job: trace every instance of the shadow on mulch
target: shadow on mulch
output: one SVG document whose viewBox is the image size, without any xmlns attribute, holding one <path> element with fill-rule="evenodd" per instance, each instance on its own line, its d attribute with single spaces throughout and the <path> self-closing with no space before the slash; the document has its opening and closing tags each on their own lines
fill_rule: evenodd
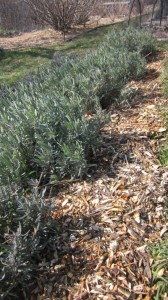
<svg viewBox="0 0 168 300">
<path fill-rule="evenodd" d="M 27 285 L 27 290 L 26 292 L 28 299 L 34 300 L 41 299 L 73 299 L 70 297 L 75 285 L 83 279 L 83 282 L 88 275 L 93 273 L 99 261 L 99 257 L 94 257 L 94 253 L 91 252 L 92 247 L 87 247 L 83 244 L 87 241 L 87 245 L 94 240 L 100 240 L 103 233 L 100 227 L 95 225 L 98 221 L 98 216 L 90 217 L 83 215 L 73 217 L 69 215 L 64 215 L 60 217 L 56 217 L 55 210 L 53 215 L 55 227 L 56 234 L 54 234 L 54 240 L 51 235 L 48 243 L 38 256 L 34 262 L 37 267 L 33 282 Z M 88 256 L 93 255 L 92 263 L 88 263 Z M 19 297 L 23 296 L 22 300 L 25 299 L 20 289 L 20 293 Z M 19 291 L 19 287 L 17 287 L 17 296 Z M 85 284 L 83 284 L 83 289 L 85 290 Z"/>
<path fill-rule="evenodd" d="M 151 70 L 147 70 L 145 76 L 145 81 L 148 80 L 152 80 L 157 78 L 161 75 L 160 74 L 157 70 L 156 72 L 156 69 L 149 69 Z"/>
<path fill-rule="evenodd" d="M 110 136 L 110 135 L 103 138 L 103 144 L 99 152 L 97 153 L 97 157 L 91 162 L 96 165 L 96 167 L 91 169 L 89 174 L 92 176 L 92 181 L 102 177 L 102 175 L 108 176 L 110 178 L 116 178 L 118 175 L 118 169 L 123 163 L 128 164 L 134 163 L 138 163 L 137 157 L 136 160 L 133 153 L 132 145 L 132 141 L 142 141 L 142 135 L 138 136 L 135 132 L 130 134 L 121 134 L 121 136 L 114 135 Z M 144 142 L 147 143 L 146 139 L 144 137 Z"/>
<path fill-rule="evenodd" d="M 138 135 L 137 132 L 133 132 L 119 135 L 119 134 L 115 132 L 115 123 L 113 128 L 111 128 L 111 133 L 103 132 L 102 130 L 102 137 L 103 143 L 101 148 L 96 152 L 96 157 L 91 160 L 91 164 L 96 165 L 90 169 L 89 174 L 93 181 L 98 179 L 105 175 L 111 178 L 116 178 L 118 173 L 118 169 L 121 164 L 126 163 L 130 164 L 135 162 L 138 163 L 138 159 L 133 156 L 132 141 L 137 141 L 143 143 L 147 143 L 150 149 L 150 145 L 147 139 L 149 138 L 152 139 L 155 137 L 151 136 L 146 136 L 146 134 L 142 132 Z M 153 79 L 154 80 L 160 76 L 160 72 L 153 68 L 147 70 L 144 77 L 137 82 L 142 82 L 142 89 L 139 85 L 134 95 L 124 104 L 120 104 L 112 106 L 106 111 L 111 114 L 116 113 L 122 117 L 129 119 L 130 115 L 130 110 L 135 108 L 142 104 L 148 103 L 150 104 L 152 99 L 158 98 L 162 96 L 161 91 L 157 91 L 157 82 L 155 89 L 155 84 L 147 90 L 144 91 L 143 86 L 143 82 L 149 82 L 149 87 Z M 155 57 L 151 60 L 154 62 L 158 60 L 158 57 Z"/>
</svg>

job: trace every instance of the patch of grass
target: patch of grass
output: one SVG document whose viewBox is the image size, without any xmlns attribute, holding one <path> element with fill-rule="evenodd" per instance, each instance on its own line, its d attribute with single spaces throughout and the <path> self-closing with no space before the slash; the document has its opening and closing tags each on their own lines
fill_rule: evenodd
<svg viewBox="0 0 168 300">
<path fill-rule="evenodd" d="M 166 240 L 159 244 L 154 246 L 152 249 L 152 254 L 155 262 L 153 266 L 153 278 L 154 280 L 157 284 L 157 292 L 154 298 L 155 300 L 159 300 L 165 298 L 163 297 L 167 296 L 168 286 L 168 238 L 166 238 Z"/>
<path fill-rule="evenodd" d="M 94 48 L 99 41 L 112 26 L 105 26 L 92 30 L 93 31 L 86 32 L 75 38 L 60 45 L 55 44 L 43 47 L 38 47 L 23 49 L 7 50 L 3 50 L 3 55 L 0 56 L 0 81 L 1 85 L 11 85 L 18 81 L 28 74 L 34 71 L 43 65 L 49 63 L 52 59 L 55 52 L 62 52 L 67 54 L 70 53 L 75 53 L 82 54 L 89 50 Z"/>
<path fill-rule="evenodd" d="M 163 88 L 165 97 L 168 98 L 168 59 L 166 59 L 164 67 L 163 82 Z"/>
<path fill-rule="evenodd" d="M 0 61 L 0 81 L 1 85 L 9 84 L 10 85 L 14 83 L 18 80 L 19 80 L 32 71 L 51 60 L 55 51 L 54 49 L 40 48 L 31 48 L 33 49 L 15 50 L 3 50 L 3 57 L 1 54 Z"/>
<path fill-rule="evenodd" d="M 157 47 L 159 51 L 167 51 L 168 49 L 168 41 L 164 40 L 166 41 L 158 41 L 157 43 Z"/>
<path fill-rule="evenodd" d="M 157 300 L 166 299 L 167 297 L 168 285 L 168 236 L 166 236 L 164 240 L 160 243 L 156 245 L 151 248 L 154 261 L 153 268 L 152 266 L 153 272 L 153 280 L 155 284 L 156 282 L 157 287 L 157 291 L 155 296 L 154 299 Z M 162 79 L 163 93 L 166 98 L 168 98 L 168 59 L 165 60 L 165 61 Z M 168 135 L 166 132 L 166 140 L 160 152 L 160 160 L 162 164 L 168 166 Z M 168 43 L 166 42 L 159 42 L 158 45 L 158 49 L 162 51 L 168 50 Z M 165 117 L 167 125 L 167 130 L 168 128 L 168 106 L 164 106 L 162 109 L 163 114 Z M 165 207 L 165 214 L 166 220 L 168 217 L 168 199 L 167 199 Z"/>
<path fill-rule="evenodd" d="M 165 140 L 165 142 L 161 149 L 160 154 L 160 160 L 163 165 L 168 166 L 168 133 L 166 133 Z M 164 106 L 162 109 L 167 123 L 167 130 L 168 132 L 168 106 Z M 167 92 L 168 90 L 168 85 L 167 87 Z"/>
<path fill-rule="evenodd" d="M 3 37 L 10 37 L 15 35 L 18 34 L 17 30 L 7 30 L 0 28 L 0 36 Z"/>
</svg>

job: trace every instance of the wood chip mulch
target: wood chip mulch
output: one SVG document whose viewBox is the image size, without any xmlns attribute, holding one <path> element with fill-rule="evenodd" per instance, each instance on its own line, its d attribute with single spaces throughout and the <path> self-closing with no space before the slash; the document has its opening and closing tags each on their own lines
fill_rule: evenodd
<svg viewBox="0 0 168 300">
<path fill-rule="evenodd" d="M 52 199 L 54 207 L 52 213 L 54 218 L 58 218 L 58 226 L 57 230 L 61 232 L 55 242 L 55 248 L 52 255 L 46 260 L 42 261 L 40 266 L 39 285 L 32 292 L 32 300 L 36 294 L 36 299 L 62 299 L 72 300 L 99 299 L 108 300 L 112 299 L 123 300 L 128 299 L 151 300 L 156 290 L 156 285 L 152 284 L 152 273 L 151 268 L 152 260 L 148 245 L 161 241 L 167 233 L 168 227 L 164 214 L 164 205 L 166 197 L 168 178 L 168 171 L 160 163 L 158 159 L 159 146 L 164 142 L 166 127 L 159 107 L 167 103 L 161 93 L 160 73 L 166 53 L 162 53 L 148 65 L 145 77 L 139 81 L 132 81 L 128 86 L 136 91 L 130 105 L 126 104 L 121 108 L 112 107 L 108 110 L 111 120 L 103 129 L 101 133 L 104 143 L 98 151 L 94 162 L 96 166 L 92 168 L 87 180 L 71 184 L 64 190 Z"/>
</svg>

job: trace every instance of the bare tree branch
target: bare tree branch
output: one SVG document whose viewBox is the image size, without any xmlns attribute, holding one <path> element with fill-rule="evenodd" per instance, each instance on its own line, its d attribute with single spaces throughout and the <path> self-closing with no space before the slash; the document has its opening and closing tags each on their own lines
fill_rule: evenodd
<svg viewBox="0 0 168 300">
<path fill-rule="evenodd" d="M 44 24 L 50 25 L 54 30 L 60 30 L 64 35 L 66 31 L 70 28 L 75 25 L 84 24 L 89 18 L 96 3 L 96 0 L 24 0 L 25 4 L 26 2 L 32 10 L 38 22 Z"/>
</svg>

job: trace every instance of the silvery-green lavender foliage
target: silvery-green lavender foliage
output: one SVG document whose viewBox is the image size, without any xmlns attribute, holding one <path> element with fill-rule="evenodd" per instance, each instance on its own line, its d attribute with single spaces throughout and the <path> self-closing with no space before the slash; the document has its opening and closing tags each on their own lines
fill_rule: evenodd
<svg viewBox="0 0 168 300">
<path fill-rule="evenodd" d="M 40 255 L 46 252 L 54 246 L 57 236 L 56 220 L 52 219 L 51 214 L 51 209 L 45 200 L 44 193 L 40 193 L 36 190 L 32 190 L 32 192 L 26 195 L 22 192 L 18 192 L 12 187 L 8 189 L 0 188 L 0 195 L 1 199 L 0 204 L 0 233 L 1 231 L 0 240 L 0 298 L 3 299 L 14 299 L 12 298 L 26 299 L 30 289 L 29 287 L 35 279 Z"/>
<path fill-rule="evenodd" d="M 141 29 L 141 30 L 130 27 L 123 31 L 117 31 L 113 30 L 106 35 L 104 41 L 105 45 L 111 47 L 109 48 L 114 48 L 119 50 L 124 49 L 130 52 L 134 52 L 135 51 L 139 53 L 143 56 L 144 56 L 156 53 L 156 41 L 152 34 L 145 30 Z"/>
<path fill-rule="evenodd" d="M 85 110 L 81 103 L 81 98 L 77 95 L 61 96 L 55 91 L 51 94 L 42 95 L 42 93 L 36 93 L 29 87 L 28 91 L 21 90 L 21 94 L 16 90 L 13 101 L 7 102 L 5 106 L 0 108 L 1 112 L 1 134 L 0 145 L 1 149 L 0 164 L 1 172 L 0 176 L 1 184 L 7 184 L 13 182 L 26 184 L 29 178 L 41 179 L 45 183 L 49 181 L 54 176 L 60 179 L 66 176 L 73 178 L 77 176 L 80 177 L 87 168 L 87 160 L 89 151 L 96 146 L 97 142 L 98 131 L 101 125 L 98 115 L 93 119 L 88 120 L 85 116 Z"/>
<path fill-rule="evenodd" d="M 7 98 L 2 97 L 0 109 L 0 113 L 1 125 L 0 130 L 1 134 L 0 143 L 1 150 L 0 159 L 0 184 L 7 184 L 14 181 L 19 184 L 20 182 L 26 185 L 29 178 L 41 179 L 43 183 L 51 181 L 51 178 L 61 179 L 65 177 L 72 178 L 82 176 L 87 170 L 88 166 L 87 162 L 88 156 L 99 141 L 98 132 L 102 125 L 100 113 L 100 107 L 105 108 L 115 100 L 119 98 L 121 92 L 128 80 L 140 77 L 143 73 L 145 69 L 145 60 L 142 56 L 144 49 L 149 48 L 149 34 L 133 29 L 129 29 L 124 32 L 117 31 L 108 34 L 97 50 L 88 54 L 82 58 L 74 55 L 68 56 L 59 54 L 55 55 L 52 66 L 45 68 L 30 81 L 18 84 L 16 88 L 8 92 Z M 95 112 L 95 117 L 91 119 L 84 116 L 89 111 Z"/>
</svg>

